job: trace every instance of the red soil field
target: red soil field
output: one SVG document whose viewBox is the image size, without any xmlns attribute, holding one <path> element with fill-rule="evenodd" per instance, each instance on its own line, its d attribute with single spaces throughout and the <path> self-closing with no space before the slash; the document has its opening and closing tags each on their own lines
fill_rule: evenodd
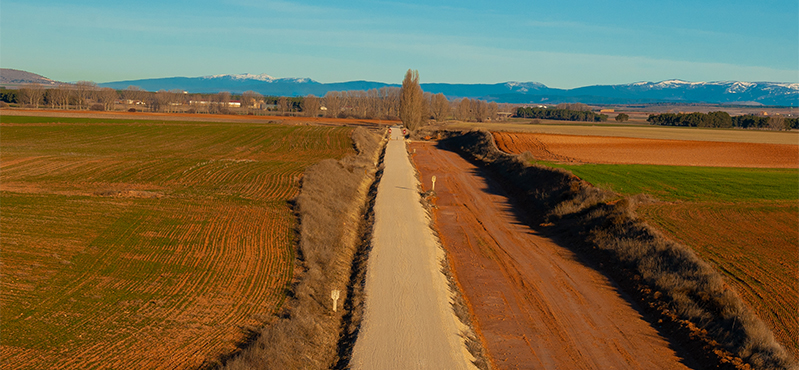
<svg viewBox="0 0 799 370">
<path fill-rule="evenodd" d="M 608 369 L 612 368 L 669 369 L 684 369 L 692 366 L 692 360 L 684 357 L 674 344 L 667 342 L 652 325 L 647 322 L 616 286 L 600 273 L 580 262 L 572 252 L 536 232 L 519 219 L 513 205 L 498 185 L 481 174 L 481 170 L 455 153 L 438 149 L 431 143 L 411 143 L 412 158 L 421 176 L 424 190 L 430 190 L 432 175 L 437 176 L 434 219 L 456 280 L 460 286 L 474 319 L 475 329 L 485 344 L 490 359 L 496 369 Z"/>
<path fill-rule="evenodd" d="M 699 202 L 673 203 L 659 203 L 643 207 L 640 211 L 642 216 L 671 238 L 691 247 L 705 260 L 717 267 L 750 307 L 764 320 L 788 351 L 799 358 L 799 320 L 796 310 L 799 305 L 799 267 L 796 262 L 799 243 L 799 212 L 795 201 L 763 201 L 731 204 Z M 668 140 L 527 133 L 494 132 L 494 137 L 498 147 L 503 151 L 514 153 L 531 152 L 536 159 L 544 161 L 575 163 L 641 164 L 688 166 L 785 168 L 799 168 L 799 145 Z"/>
<path fill-rule="evenodd" d="M 555 162 L 612 164 L 640 164 L 686 166 L 732 167 L 779 168 L 799 168 L 799 145 L 673 140 L 611 137 L 563 135 L 528 133 L 494 132 L 493 135 L 499 149 L 509 153 L 520 154 L 528 150 L 536 160 Z"/>
<path fill-rule="evenodd" d="M 638 212 L 647 219 L 652 221 L 670 237 L 692 247 L 703 259 L 712 263 L 728 276 L 727 280 L 768 325 L 778 339 L 795 357 L 799 357 L 799 279 L 799 267 L 797 263 L 799 240 L 796 222 L 799 218 L 799 203 L 788 201 L 725 204 L 711 203 L 660 203 L 642 207 Z"/>
<path fill-rule="evenodd" d="M 2 236 L 0 254 L 0 313 L 0 354 L 3 369 L 82 369 L 86 368 L 147 369 L 191 369 L 213 364 L 247 338 L 248 330 L 262 326 L 282 304 L 295 267 L 294 245 L 296 221 L 288 200 L 296 196 L 304 168 L 325 158 L 338 158 L 352 152 L 349 127 L 262 125 L 250 123 L 110 122 L 106 123 L 56 123 L 2 124 L 3 138 L 0 191 Z"/>
<path fill-rule="evenodd" d="M 2 109 L 2 115 L 33 116 L 58 117 L 75 117 L 109 119 L 128 119 L 190 121 L 221 122 L 247 122 L 251 123 L 266 122 L 289 124 L 340 125 L 389 126 L 397 123 L 400 121 L 367 119 L 314 117 L 286 116 L 265 116 L 226 114 L 172 113 L 144 112 L 104 111 L 75 111 L 32 109 Z"/>
</svg>

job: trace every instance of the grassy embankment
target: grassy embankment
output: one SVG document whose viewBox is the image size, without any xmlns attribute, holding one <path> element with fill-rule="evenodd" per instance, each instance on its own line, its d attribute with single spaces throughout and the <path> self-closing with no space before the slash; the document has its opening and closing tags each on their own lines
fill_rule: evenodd
<svg viewBox="0 0 799 370">
<path fill-rule="evenodd" d="M 613 202 L 617 195 L 584 182 L 566 170 L 531 164 L 532 156 L 507 154 L 498 150 L 490 133 L 483 131 L 473 131 L 468 133 L 444 133 L 449 137 L 441 142 L 445 145 L 458 150 L 484 166 L 504 183 L 535 220 L 586 258 L 604 265 L 603 270 L 617 281 L 665 331 L 685 344 L 696 359 L 710 367 L 737 369 L 749 368 L 785 369 L 793 367 L 794 361 L 775 341 L 771 330 L 731 291 L 718 271 L 706 263 L 689 248 L 666 238 L 646 224 L 637 214 L 642 197 L 625 197 Z"/>
<path fill-rule="evenodd" d="M 8 368 L 89 368 L 96 367 L 147 368 L 162 367 L 191 368 L 212 364 L 247 338 L 246 328 L 261 327 L 281 306 L 294 273 L 296 222 L 290 200 L 298 195 L 301 175 L 307 167 L 326 158 L 340 158 L 352 151 L 351 128 L 339 127 L 287 126 L 263 124 L 1 116 L 2 137 L 0 198 L 3 248 L 0 254 L 0 315 L 4 320 L 0 333 L 0 355 Z"/>
<path fill-rule="evenodd" d="M 796 309 L 799 305 L 799 289 L 797 281 L 799 274 L 797 247 L 799 243 L 799 169 L 768 169 L 689 167 L 638 165 L 568 165 L 547 163 L 546 165 L 566 169 L 592 184 L 625 195 L 648 194 L 664 202 L 641 206 L 637 212 L 672 238 L 692 248 L 705 260 L 716 266 L 750 306 L 766 321 L 777 337 L 793 355 L 799 357 L 799 319 L 796 315 Z"/>
</svg>

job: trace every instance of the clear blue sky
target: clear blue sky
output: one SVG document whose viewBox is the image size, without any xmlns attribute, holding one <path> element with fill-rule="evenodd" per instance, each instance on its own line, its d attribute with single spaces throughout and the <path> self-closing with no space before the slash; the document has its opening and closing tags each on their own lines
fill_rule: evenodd
<svg viewBox="0 0 799 370">
<path fill-rule="evenodd" d="M 308 77 L 321 82 L 364 80 L 399 83 L 408 67 L 419 71 L 422 82 L 491 83 L 510 81 L 533 81 L 560 88 L 681 78 L 690 81 L 717 81 L 722 80 L 799 82 L 799 0 L 624 0 L 590 1 L 580 0 L 538 1 L 351 1 L 159 0 L 119 1 L 97 0 L 1 0 L 0 5 L 0 67 L 22 69 L 62 81 L 89 80 L 99 82 L 159 77 L 249 73 L 266 73 L 275 77 Z"/>
</svg>

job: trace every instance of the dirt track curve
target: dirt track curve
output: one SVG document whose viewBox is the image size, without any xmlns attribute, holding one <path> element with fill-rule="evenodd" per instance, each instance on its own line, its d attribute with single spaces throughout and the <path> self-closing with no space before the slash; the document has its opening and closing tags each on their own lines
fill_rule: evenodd
<svg viewBox="0 0 799 370">
<path fill-rule="evenodd" d="M 692 360 L 684 358 L 636 309 L 604 275 L 580 262 L 573 253 L 536 232 L 519 219 L 511 203 L 497 183 L 486 178 L 480 170 L 455 153 L 439 149 L 430 143 L 412 143 L 413 161 L 421 173 L 424 190 L 430 189 L 430 176 L 437 176 L 435 221 L 455 275 L 475 318 L 476 329 L 484 341 L 490 358 L 497 369 L 683 369 L 694 367 Z"/>
<path fill-rule="evenodd" d="M 394 128 L 384 156 L 384 171 L 378 189 L 374 207 L 375 219 L 372 244 L 366 271 L 364 318 L 353 352 L 352 369 L 466 369 L 471 367 L 467 358 L 468 354 L 461 338 L 457 320 L 449 302 L 450 296 L 446 280 L 440 270 L 443 252 L 437 243 L 429 226 L 429 219 L 422 208 L 415 171 L 409 161 L 405 143 L 398 130 Z"/>
</svg>

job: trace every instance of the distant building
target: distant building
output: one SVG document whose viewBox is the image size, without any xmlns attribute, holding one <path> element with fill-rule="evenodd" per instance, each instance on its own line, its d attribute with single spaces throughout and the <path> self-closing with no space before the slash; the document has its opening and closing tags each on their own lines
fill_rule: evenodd
<svg viewBox="0 0 799 370">
<path fill-rule="evenodd" d="M 601 108 L 600 113 L 614 113 L 615 111 L 615 109 L 602 109 Z"/>
</svg>

